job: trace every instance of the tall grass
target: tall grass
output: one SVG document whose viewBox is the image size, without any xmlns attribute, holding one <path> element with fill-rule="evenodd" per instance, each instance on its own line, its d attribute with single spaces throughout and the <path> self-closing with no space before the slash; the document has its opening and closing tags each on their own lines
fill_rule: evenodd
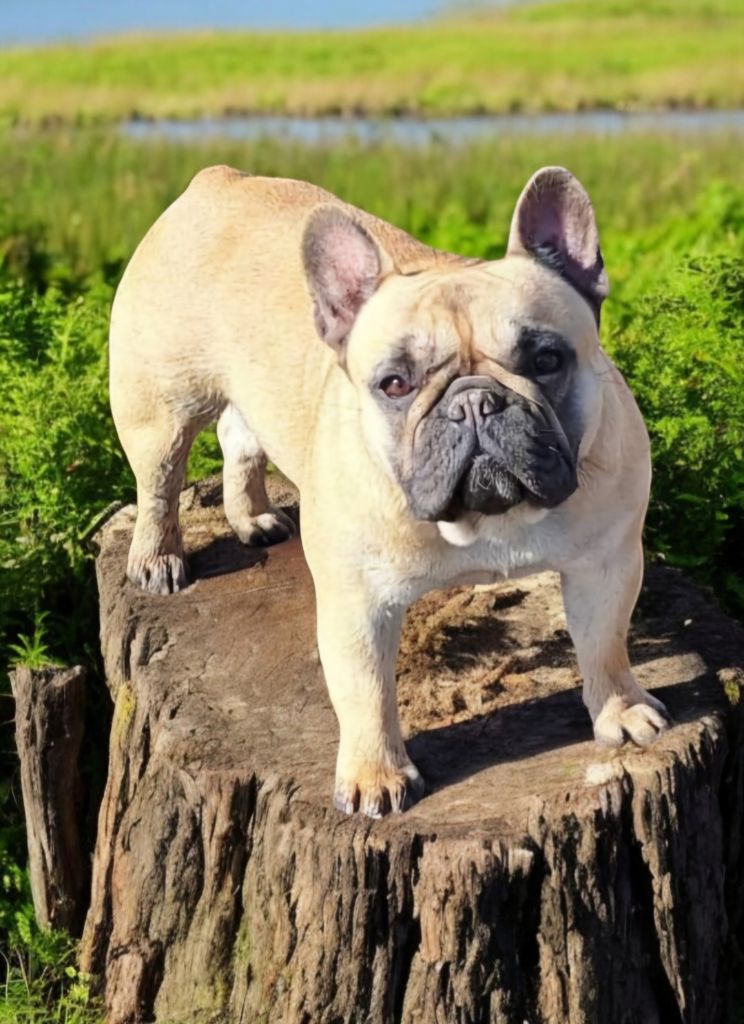
<svg viewBox="0 0 744 1024">
<path fill-rule="evenodd" d="M 337 146 L 311 146 L 268 139 L 254 142 L 215 139 L 185 144 L 163 141 L 135 142 L 113 132 L 10 130 L 0 134 L 0 262 L 9 274 L 70 290 L 94 280 L 114 281 L 147 228 L 201 167 L 224 162 L 255 174 L 271 174 L 308 179 L 436 244 L 456 246 L 478 256 L 502 254 L 513 206 L 523 184 L 538 166 L 554 163 L 568 166 L 581 178 L 593 197 L 615 286 L 626 275 L 626 239 L 678 220 L 683 223 L 702 188 L 717 180 L 737 185 L 741 178 L 741 141 L 739 137 L 678 138 L 628 135 L 621 138 L 585 136 L 495 139 L 457 148 L 443 140 L 421 149 L 382 144 L 370 146 L 351 141 Z M 649 261 L 663 255 L 665 240 L 660 236 L 647 245 Z"/>
<path fill-rule="evenodd" d="M 113 499 L 130 500 L 133 482 L 114 435 L 106 406 L 105 339 L 109 300 L 127 258 L 150 223 L 204 164 L 223 161 L 258 172 L 309 178 L 439 247 L 495 259 L 503 253 L 513 204 L 526 178 L 542 163 L 569 165 L 585 183 L 596 203 L 613 290 L 603 326 L 605 341 L 630 379 L 649 422 L 656 461 L 656 483 L 646 536 L 651 550 L 717 584 L 725 598 L 744 608 L 741 590 L 742 561 L 729 541 L 740 520 L 744 407 L 741 268 L 744 251 L 744 201 L 738 147 L 727 138 L 679 141 L 661 138 L 508 140 L 452 149 L 442 143 L 425 150 L 351 144 L 333 148 L 230 142 L 188 146 L 139 143 L 103 133 L 5 133 L 0 150 L 0 373 L 0 557 L 6 582 L 0 590 L 0 629 L 30 631 L 40 610 L 55 613 L 79 587 L 78 609 L 90 609 L 86 539 L 90 526 Z M 214 439 L 207 435 L 196 445 L 192 473 L 217 467 Z"/>
<path fill-rule="evenodd" d="M 708 107 L 736 106 L 744 103 L 744 65 L 741 48 L 744 26 L 744 0 L 683 0 L 679 3 L 640 4 L 631 0 L 594 3 L 562 0 L 467 16 L 442 18 L 419 25 L 380 29 L 315 33 L 309 32 L 215 33 L 120 38 L 89 44 L 0 50 L 0 117 L 32 123 L 51 118 L 84 121 L 138 116 L 193 116 L 241 110 L 293 114 L 348 112 L 437 114 L 679 106 Z"/>
</svg>

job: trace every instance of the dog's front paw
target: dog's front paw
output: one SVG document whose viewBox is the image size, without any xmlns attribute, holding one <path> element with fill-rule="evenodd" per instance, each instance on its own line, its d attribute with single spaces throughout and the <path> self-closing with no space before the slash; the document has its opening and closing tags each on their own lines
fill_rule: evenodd
<svg viewBox="0 0 744 1024">
<path fill-rule="evenodd" d="M 127 571 L 127 575 L 130 580 L 141 588 L 153 593 L 162 595 L 171 594 L 183 589 L 188 585 L 185 557 L 175 554 L 164 554 L 139 557 L 130 554 Z"/>
<path fill-rule="evenodd" d="M 242 543 L 251 546 L 270 546 L 286 540 L 294 534 L 295 530 L 294 524 L 290 517 L 280 510 L 276 509 L 254 516 L 246 516 L 242 521 L 232 524 L 239 539 Z"/>
<path fill-rule="evenodd" d="M 638 692 L 629 697 L 614 695 L 607 700 L 594 721 L 594 733 L 596 741 L 604 746 L 617 747 L 621 745 L 628 739 L 640 746 L 647 746 L 670 726 L 670 717 L 663 703 L 639 687 Z"/>
<path fill-rule="evenodd" d="M 400 767 L 387 764 L 365 764 L 350 773 L 338 773 L 334 797 L 334 807 L 346 814 L 360 813 L 377 820 L 389 813 L 400 813 L 410 808 L 423 796 L 425 789 L 424 780 L 413 763 L 409 761 Z"/>
</svg>

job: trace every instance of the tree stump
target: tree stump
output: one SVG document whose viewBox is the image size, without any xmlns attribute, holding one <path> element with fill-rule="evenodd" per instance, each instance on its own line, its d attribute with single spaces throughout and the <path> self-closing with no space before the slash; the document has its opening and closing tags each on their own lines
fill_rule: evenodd
<svg viewBox="0 0 744 1024">
<path fill-rule="evenodd" d="M 85 670 L 79 666 L 68 669 L 49 668 L 37 670 L 21 667 L 9 673 L 15 703 L 16 743 L 19 757 L 29 862 L 29 872 L 36 919 L 44 927 L 61 928 L 79 936 L 85 912 L 85 894 L 88 872 L 83 852 L 81 823 L 83 799 L 78 757 L 83 734 L 84 718 Z"/>
<path fill-rule="evenodd" d="M 134 510 L 125 508 L 102 531 L 98 563 L 102 645 L 114 709 L 108 783 L 100 814 L 92 896 L 83 945 L 84 966 L 102 979 L 110 1022 L 224 1020 L 244 1024 L 481 1024 L 716 1024 L 724 1020 L 732 949 L 740 927 L 741 837 L 744 778 L 740 739 L 744 633 L 674 571 L 650 569 L 632 637 L 632 658 L 640 680 L 667 702 L 677 724 L 650 750 L 603 751 L 594 744 L 555 578 L 550 575 L 429 595 L 409 611 L 399 662 L 399 702 L 412 753 L 431 792 L 412 811 L 377 822 L 341 815 L 330 807 L 338 729 L 324 688 L 315 645 L 314 596 L 299 539 L 264 551 L 245 548 L 230 533 L 213 486 L 183 492 L 183 524 L 195 583 L 172 598 L 144 594 L 124 580 Z"/>
</svg>

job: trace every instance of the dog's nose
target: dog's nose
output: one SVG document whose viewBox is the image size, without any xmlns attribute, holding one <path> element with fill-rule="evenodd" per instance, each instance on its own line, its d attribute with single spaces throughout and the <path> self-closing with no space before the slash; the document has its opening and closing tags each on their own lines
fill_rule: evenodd
<svg viewBox="0 0 744 1024">
<path fill-rule="evenodd" d="M 474 419 L 483 418 L 502 412 L 507 405 L 506 397 L 494 391 L 481 388 L 473 388 L 455 395 L 451 400 L 447 409 L 447 418 L 454 422 L 462 422 L 470 413 Z"/>
<path fill-rule="evenodd" d="M 503 411 L 507 403 L 505 397 L 494 392 L 488 392 L 480 398 L 479 410 L 482 417 L 486 417 Z"/>
<path fill-rule="evenodd" d="M 447 418 L 454 422 L 460 422 L 464 420 L 467 414 L 465 406 L 468 400 L 466 395 L 460 395 L 453 399 L 450 403 L 447 409 Z"/>
</svg>

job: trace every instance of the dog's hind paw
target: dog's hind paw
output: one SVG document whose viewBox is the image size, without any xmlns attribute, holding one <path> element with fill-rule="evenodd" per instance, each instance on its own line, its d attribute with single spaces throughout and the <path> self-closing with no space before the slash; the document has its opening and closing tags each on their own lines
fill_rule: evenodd
<svg viewBox="0 0 744 1024">
<path fill-rule="evenodd" d="M 294 524 L 291 518 L 280 510 L 272 510 L 255 516 L 247 517 L 239 524 L 232 524 L 239 539 L 242 543 L 251 546 L 270 546 L 286 540 L 294 534 L 295 530 Z"/>
</svg>

